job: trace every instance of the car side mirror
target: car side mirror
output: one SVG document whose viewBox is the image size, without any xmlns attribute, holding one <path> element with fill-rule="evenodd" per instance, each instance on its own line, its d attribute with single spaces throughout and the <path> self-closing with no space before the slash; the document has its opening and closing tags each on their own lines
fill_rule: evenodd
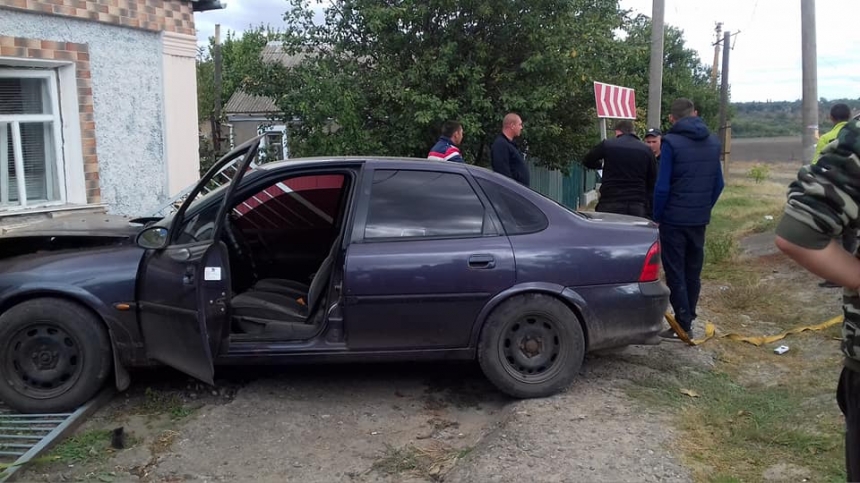
<svg viewBox="0 0 860 483">
<path fill-rule="evenodd" d="M 150 249 L 161 249 L 168 245 L 168 229 L 158 226 L 152 226 L 143 230 L 137 235 L 136 242 L 141 248 Z"/>
</svg>

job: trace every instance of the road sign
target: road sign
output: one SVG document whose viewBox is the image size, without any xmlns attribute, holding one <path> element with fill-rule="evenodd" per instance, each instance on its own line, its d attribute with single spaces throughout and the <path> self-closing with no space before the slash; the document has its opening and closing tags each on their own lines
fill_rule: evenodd
<svg viewBox="0 0 860 483">
<path fill-rule="evenodd" d="M 635 96 L 634 89 L 630 88 L 613 85 L 594 81 L 594 86 L 595 98 L 598 118 L 629 119 L 636 119 Z"/>
</svg>

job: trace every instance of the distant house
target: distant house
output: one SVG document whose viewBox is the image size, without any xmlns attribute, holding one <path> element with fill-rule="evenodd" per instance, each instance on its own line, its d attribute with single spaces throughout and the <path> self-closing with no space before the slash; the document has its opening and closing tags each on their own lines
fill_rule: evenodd
<svg viewBox="0 0 860 483">
<path fill-rule="evenodd" d="M 0 225 L 8 226 L 27 220 L 81 210 L 98 210 L 127 215 L 144 213 L 197 180 L 199 167 L 195 56 L 198 50 L 193 13 L 223 7 L 217 0 L 0 0 Z"/>
<path fill-rule="evenodd" d="M 227 133 L 232 145 L 238 145 L 260 134 L 268 133 L 264 139 L 262 149 L 279 159 L 288 159 L 289 155 L 287 126 L 281 121 L 272 121 L 279 118 L 280 111 L 273 100 L 269 98 L 249 94 L 238 89 L 228 101 L 223 111 L 227 122 Z M 281 42 L 269 42 L 260 54 L 264 62 L 279 63 L 287 68 L 291 68 L 299 64 L 308 54 L 302 54 L 290 55 L 284 51 Z"/>
</svg>

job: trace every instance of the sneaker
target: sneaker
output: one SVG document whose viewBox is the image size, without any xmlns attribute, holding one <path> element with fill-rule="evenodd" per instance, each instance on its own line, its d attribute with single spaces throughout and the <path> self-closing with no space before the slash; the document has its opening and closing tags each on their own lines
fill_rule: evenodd
<svg viewBox="0 0 860 483">
<path fill-rule="evenodd" d="M 672 340 L 681 340 L 681 339 L 674 329 L 670 328 L 663 331 L 658 334 L 661 338 Z M 695 339 L 694 333 L 695 333 L 693 329 L 686 331 L 687 338 L 691 340 Z"/>
<path fill-rule="evenodd" d="M 670 328 L 662 331 L 658 334 L 661 338 L 675 340 L 680 340 L 680 338 L 674 329 Z"/>
</svg>

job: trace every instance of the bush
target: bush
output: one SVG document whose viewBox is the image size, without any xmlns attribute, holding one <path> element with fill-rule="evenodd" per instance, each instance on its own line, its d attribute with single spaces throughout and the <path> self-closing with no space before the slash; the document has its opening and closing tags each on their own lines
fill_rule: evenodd
<svg viewBox="0 0 860 483">
<path fill-rule="evenodd" d="M 758 184 L 766 180 L 769 174 L 769 167 L 766 165 L 760 164 L 753 167 L 748 171 L 747 176 L 752 179 Z"/>
</svg>

